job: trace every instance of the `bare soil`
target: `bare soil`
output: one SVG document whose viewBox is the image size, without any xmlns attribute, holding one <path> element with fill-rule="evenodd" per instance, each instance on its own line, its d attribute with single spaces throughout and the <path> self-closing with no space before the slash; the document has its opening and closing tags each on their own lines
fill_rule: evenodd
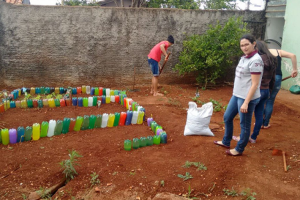
<svg viewBox="0 0 300 200">
<path fill-rule="evenodd" d="M 191 187 L 190 197 L 197 197 L 203 199 L 239 199 L 243 197 L 233 197 L 224 195 L 223 189 L 233 189 L 240 193 L 248 188 L 257 194 L 255 199 L 290 200 L 300 199 L 300 132 L 300 96 L 291 94 L 287 91 L 280 91 L 275 106 L 271 121 L 271 128 L 261 130 L 256 144 L 248 144 L 243 155 L 239 157 L 226 156 L 224 148 L 214 145 L 213 140 L 222 140 L 224 129 L 223 118 L 224 110 L 214 113 L 211 119 L 211 128 L 216 137 L 194 136 L 183 136 L 186 120 L 188 103 L 195 95 L 196 87 L 189 85 L 163 85 L 160 90 L 166 97 L 152 97 L 148 87 L 138 87 L 139 91 L 135 92 L 128 91 L 127 95 L 132 98 L 145 108 L 147 117 L 153 116 L 154 120 L 164 128 L 168 135 L 168 143 L 146 147 L 135 150 L 125 151 L 123 145 L 124 140 L 144 136 L 153 135 L 145 121 L 143 125 L 120 126 L 111 128 L 102 128 L 69 133 L 33 141 L 4 146 L 0 144 L 0 199 L 23 199 L 21 195 L 26 196 L 42 187 L 47 189 L 59 182 L 63 177 L 59 162 L 68 158 L 68 150 L 74 149 L 84 157 L 79 158 L 80 166 L 76 167 L 78 175 L 58 191 L 52 198 L 63 199 L 128 199 L 153 199 L 157 193 L 167 192 L 177 195 L 185 196 Z M 24 127 L 52 119 L 58 120 L 67 117 L 72 117 L 95 114 L 112 113 L 125 111 L 124 107 L 115 103 L 101 105 L 102 108 L 64 107 L 59 108 L 25 109 L 14 108 L 0 114 L 0 125 L 10 128 Z M 228 103 L 232 93 L 232 87 L 224 86 L 208 90 L 200 90 L 200 100 L 207 103 L 211 98 L 218 101 L 224 105 Z M 197 171 L 195 167 L 186 168 L 182 167 L 186 161 L 202 162 L 208 169 Z M 282 155 L 272 156 L 273 148 L 285 151 L 289 170 L 284 172 Z M 92 172 L 98 173 L 101 183 L 97 186 L 98 192 L 90 184 Z M 177 174 L 185 174 L 187 171 L 194 177 L 184 182 Z M 234 133 L 239 136 L 239 119 L 235 119 Z M 236 142 L 232 140 L 231 147 L 235 146 Z"/>
</svg>

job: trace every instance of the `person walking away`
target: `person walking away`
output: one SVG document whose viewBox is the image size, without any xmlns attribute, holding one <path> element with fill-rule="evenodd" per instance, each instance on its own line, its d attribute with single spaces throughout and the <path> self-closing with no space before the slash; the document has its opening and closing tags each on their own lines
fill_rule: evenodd
<svg viewBox="0 0 300 200">
<path fill-rule="evenodd" d="M 262 77 L 263 69 L 263 62 L 261 58 L 255 49 L 256 42 L 254 36 L 247 34 L 242 36 L 240 40 L 240 47 L 244 54 L 241 58 L 236 69 L 234 84 L 233 93 L 226 110 L 224 114 L 225 130 L 224 136 L 222 141 L 214 141 L 214 145 L 215 144 L 229 149 L 233 134 L 233 120 L 238 113 L 240 117 L 240 126 L 241 128 L 240 139 L 235 148 L 226 151 L 227 154 L 233 156 L 238 156 L 242 154 L 248 142 L 250 134 L 251 122 L 252 117 L 255 107 L 258 103 L 260 98 L 260 85 Z"/>
<path fill-rule="evenodd" d="M 291 77 L 294 78 L 298 75 L 297 66 L 297 60 L 296 55 L 292 54 L 294 53 L 287 52 L 283 50 L 273 49 L 269 49 L 272 54 L 272 55 L 277 57 L 277 63 L 275 80 L 275 84 L 273 89 L 268 100 L 266 102 L 264 113 L 263 128 L 265 129 L 270 127 L 271 126 L 269 122 L 272 114 L 275 100 L 276 96 L 278 93 L 281 87 L 282 73 L 281 69 L 281 65 L 282 57 L 291 59 L 293 68 L 293 70 L 291 74 Z"/>
<path fill-rule="evenodd" d="M 158 78 L 160 74 L 161 65 L 160 64 L 161 56 L 163 53 L 165 57 L 165 61 L 167 61 L 167 55 L 168 55 L 167 51 L 168 47 L 172 46 L 174 43 L 174 39 L 172 35 L 169 35 L 167 39 L 167 41 L 162 41 L 157 44 L 153 47 L 148 55 L 148 63 L 150 67 L 153 74 L 151 87 L 151 91 L 150 93 L 154 95 L 152 96 L 163 96 L 163 94 L 162 94 L 157 91 L 158 83 Z"/>
</svg>

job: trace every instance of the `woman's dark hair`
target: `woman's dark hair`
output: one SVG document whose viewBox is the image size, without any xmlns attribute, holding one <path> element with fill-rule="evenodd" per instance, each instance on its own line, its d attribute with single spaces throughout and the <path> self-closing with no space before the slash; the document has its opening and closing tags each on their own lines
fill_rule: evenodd
<svg viewBox="0 0 300 200">
<path fill-rule="evenodd" d="M 269 61 L 271 66 L 277 66 L 277 58 L 271 54 L 271 52 L 269 51 L 267 46 L 265 42 L 258 40 L 256 42 L 256 49 L 258 50 L 258 54 L 261 55 L 265 54 L 267 57 Z"/>
<path fill-rule="evenodd" d="M 244 35 L 240 38 L 240 42 L 242 39 L 248 39 L 246 40 L 250 41 L 251 44 L 253 44 L 256 40 L 254 36 L 250 34 L 246 34 Z"/>
</svg>

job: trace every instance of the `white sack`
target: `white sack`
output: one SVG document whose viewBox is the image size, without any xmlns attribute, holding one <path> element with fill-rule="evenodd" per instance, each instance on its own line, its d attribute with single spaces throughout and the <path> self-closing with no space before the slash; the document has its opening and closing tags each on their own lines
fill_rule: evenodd
<svg viewBox="0 0 300 200">
<path fill-rule="evenodd" d="M 194 102 L 189 102 L 189 108 L 187 112 L 187 120 L 184 132 L 184 135 L 197 135 L 214 136 L 209 127 L 210 121 L 213 111 L 213 104 L 210 102 L 203 105 L 199 108 L 197 108 L 197 104 Z"/>
</svg>

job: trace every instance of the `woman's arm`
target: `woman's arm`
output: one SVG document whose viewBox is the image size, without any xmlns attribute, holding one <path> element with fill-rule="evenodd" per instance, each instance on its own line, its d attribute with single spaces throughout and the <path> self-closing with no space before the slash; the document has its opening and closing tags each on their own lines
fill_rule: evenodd
<svg viewBox="0 0 300 200">
<path fill-rule="evenodd" d="M 254 94 L 258 87 L 261 75 L 259 74 L 251 74 L 251 78 L 252 84 L 250 89 L 245 100 L 240 109 L 241 112 L 243 113 L 247 113 L 248 111 L 248 105 L 252 98 Z"/>
<path fill-rule="evenodd" d="M 292 62 L 293 67 L 293 71 L 292 71 L 291 75 L 293 78 L 297 76 L 298 73 L 297 68 L 297 59 L 295 54 L 288 52 L 287 52 L 283 50 L 279 50 L 281 55 L 281 57 L 288 58 L 290 58 Z"/>
</svg>

